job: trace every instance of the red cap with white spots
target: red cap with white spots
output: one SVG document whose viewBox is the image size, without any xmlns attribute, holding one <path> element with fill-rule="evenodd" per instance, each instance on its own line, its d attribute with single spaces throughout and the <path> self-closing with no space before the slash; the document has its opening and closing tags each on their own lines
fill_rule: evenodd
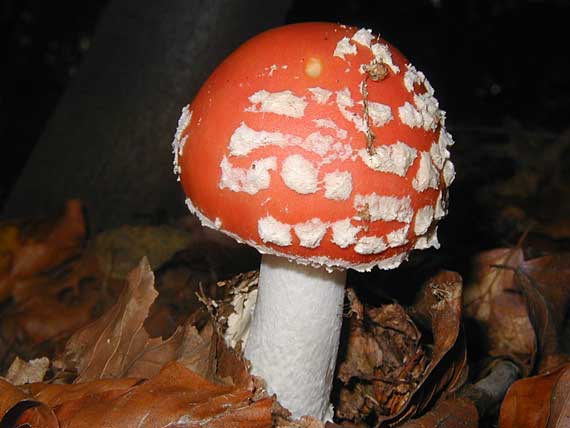
<svg viewBox="0 0 570 428">
<path fill-rule="evenodd" d="M 413 248 L 438 247 L 435 222 L 446 214 L 447 189 L 455 175 L 447 147 L 454 142 L 444 127 L 445 113 L 440 109 L 429 81 L 396 48 L 367 30 L 326 23 L 307 23 L 287 26 L 268 31 L 250 40 L 228 57 L 209 78 L 190 105 L 184 108 L 174 142 L 175 171 L 180 175 L 190 210 L 198 216 L 204 225 L 215 228 L 266 253 L 280 255 L 304 264 L 369 271 L 374 266 L 387 269 L 398 266 Z"/>
</svg>

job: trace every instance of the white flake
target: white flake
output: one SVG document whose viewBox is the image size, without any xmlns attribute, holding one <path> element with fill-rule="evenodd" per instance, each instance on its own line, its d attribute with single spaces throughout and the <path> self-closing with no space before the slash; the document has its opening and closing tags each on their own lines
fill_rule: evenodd
<svg viewBox="0 0 570 428">
<path fill-rule="evenodd" d="M 421 208 L 417 211 L 414 224 L 414 233 L 418 236 L 423 235 L 427 232 L 433 221 L 434 217 L 434 208 L 429 205 Z"/>
<path fill-rule="evenodd" d="M 441 247 L 437 237 L 437 227 L 435 227 L 426 234 L 418 237 L 415 244 L 414 249 L 426 249 L 432 247 L 437 248 Z"/>
<path fill-rule="evenodd" d="M 418 111 L 419 111 L 422 116 L 422 127 L 426 130 L 436 130 L 444 113 L 439 110 L 439 104 L 437 100 L 433 95 L 426 92 L 426 93 L 414 95 L 414 102 Z"/>
<path fill-rule="evenodd" d="M 443 191 L 440 191 L 436 202 L 435 209 L 434 217 L 437 221 L 438 220 L 444 217 L 447 213 L 447 199 L 444 195 Z"/>
<path fill-rule="evenodd" d="M 254 150 L 265 146 L 272 145 L 282 147 L 293 145 L 301 145 L 303 140 L 300 137 L 288 134 L 284 134 L 279 132 L 257 131 L 250 128 L 243 122 L 241 122 L 240 126 L 235 130 L 230 138 L 229 146 L 230 154 L 234 156 L 247 156 Z"/>
<path fill-rule="evenodd" d="M 417 70 L 409 63 L 404 78 L 404 84 L 409 93 L 414 93 L 414 106 L 407 102 L 399 108 L 399 116 L 403 123 L 413 128 L 420 127 L 426 130 L 436 130 L 439 125 L 443 123 L 445 117 L 445 113 L 439 109 L 439 104 L 437 100 L 434 96 L 434 90 L 433 88 L 423 73 Z M 425 92 L 421 93 L 415 93 L 417 84 L 425 88 Z"/>
<path fill-rule="evenodd" d="M 442 169 L 445 161 L 449 156 L 449 151 L 443 147 L 443 151 L 440 144 L 433 142 L 430 148 L 430 154 L 433 164 L 440 170 Z"/>
<path fill-rule="evenodd" d="M 258 233 L 263 242 L 268 243 L 272 243 L 281 246 L 288 246 L 292 244 L 291 226 L 277 221 L 273 216 L 265 216 L 267 217 L 260 218 L 258 222 Z"/>
<path fill-rule="evenodd" d="M 352 176 L 350 172 L 346 171 L 339 171 L 338 170 L 326 174 L 324 178 L 325 194 L 326 198 L 334 200 L 344 200 L 348 199 L 352 191 Z"/>
<path fill-rule="evenodd" d="M 447 131 L 445 127 L 442 127 L 440 132 L 439 139 L 439 143 L 441 147 L 448 147 L 454 145 L 454 141 L 452 135 Z"/>
<path fill-rule="evenodd" d="M 358 52 L 356 46 L 352 45 L 347 37 L 343 37 L 337 44 L 334 51 L 333 56 L 341 57 L 344 61 L 346 55 L 354 55 Z"/>
<path fill-rule="evenodd" d="M 222 222 L 220 218 L 218 217 L 216 217 L 214 223 L 215 228 L 219 230 L 222 226 Z"/>
<path fill-rule="evenodd" d="M 413 216 L 413 209 L 411 203 L 411 198 L 407 196 L 401 198 L 393 196 L 383 196 L 372 193 L 373 194 L 363 195 L 357 194 L 354 199 L 354 208 L 359 212 L 366 210 L 370 216 L 370 221 L 376 221 L 380 220 L 387 221 L 392 221 L 394 220 L 406 223 L 410 223 Z"/>
<path fill-rule="evenodd" d="M 283 162 L 281 172 L 281 176 L 285 184 L 291 189 L 301 194 L 305 194 L 316 193 L 318 186 L 318 171 L 312 164 L 312 163 L 301 155 L 295 154 L 287 157 Z"/>
<path fill-rule="evenodd" d="M 314 218 L 304 223 L 299 223 L 293 226 L 296 234 L 300 241 L 300 245 L 304 247 L 310 248 L 314 248 L 318 247 L 327 230 L 327 224 L 322 222 L 319 218 Z"/>
<path fill-rule="evenodd" d="M 338 127 L 336 123 L 330 119 L 326 118 L 321 118 L 323 119 L 313 119 L 313 122 L 317 127 L 322 128 L 329 128 L 335 131 L 336 132 L 336 136 L 340 139 L 346 139 L 348 135 L 347 131 L 346 130 L 339 127 Z"/>
<path fill-rule="evenodd" d="M 265 90 L 261 90 L 251 95 L 248 99 L 253 105 L 245 109 L 245 111 L 252 112 L 273 113 L 287 116 L 295 118 L 300 118 L 304 116 L 304 111 L 307 105 L 307 103 L 303 97 L 296 96 L 289 90 L 271 93 Z"/>
<path fill-rule="evenodd" d="M 393 118 L 392 112 L 390 106 L 376 102 L 368 101 L 368 113 L 371 119 L 374 126 L 379 127 L 383 126 L 391 121 Z"/>
<path fill-rule="evenodd" d="M 420 159 L 419 167 L 416 176 L 413 180 L 412 184 L 415 190 L 419 192 L 423 192 L 428 188 L 432 188 L 437 189 L 439 186 L 439 173 L 431 161 L 431 155 L 427 152 L 421 152 Z"/>
<path fill-rule="evenodd" d="M 455 172 L 455 168 L 453 164 L 450 160 L 447 160 L 444 165 L 443 170 L 443 175 L 444 181 L 447 187 L 451 185 L 455 178 L 456 173 Z"/>
<path fill-rule="evenodd" d="M 311 151 L 318 154 L 322 157 L 329 151 L 331 150 L 335 140 L 332 136 L 328 135 L 324 135 L 317 131 L 308 135 L 304 142 L 303 147 L 307 150 Z"/>
<path fill-rule="evenodd" d="M 392 173 L 396 174 L 402 177 L 406 175 L 409 168 L 414 161 L 417 155 L 417 150 L 400 141 L 399 141 L 391 145 L 382 145 L 374 147 L 374 154 L 370 155 L 368 150 L 364 149 L 359 150 L 358 154 L 366 165 L 370 168 L 376 171 Z"/>
<path fill-rule="evenodd" d="M 403 252 L 390 257 L 376 262 L 376 267 L 382 270 L 388 270 L 396 268 L 401 265 L 402 262 L 406 260 L 408 256 L 408 252 Z"/>
<path fill-rule="evenodd" d="M 351 223 L 351 219 L 347 218 L 333 223 L 331 227 L 332 231 L 332 242 L 342 248 L 345 248 L 353 244 L 357 241 L 357 235 L 361 228 L 360 226 L 353 226 Z"/>
<path fill-rule="evenodd" d="M 319 104 L 326 104 L 333 93 L 332 91 L 318 87 L 311 87 L 313 88 L 308 88 L 312 95 L 312 99 Z"/>
<path fill-rule="evenodd" d="M 366 29 L 362 28 L 363 29 L 360 29 L 353 35 L 351 39 L 356 42 L 366 47 L 370 48 L 371 46 L 371 42 L 374 36 L 373 37 L 372 32 L 370 29 Z"/>
<path fill-rule="evenodd" d="M 253 289 L 246 292 L 237 292 L 233 297 L 231 304 L 234 310 L 227 318 L 227 327 L 224 333 L 224 339 L 227 345 L 234 349 L 240 341 L 243 347 L 246 344 L 250 329 L 251 321 L 253 317 L 254 310 L 257 299 L 258 289 Z"/>
<path fill-rule="evenodd" d="M 428 93 L 431 95 L 435 94 L 433 88 L 425 76 L 423 72 L 419 71 L 411 64 L 406 64 L 407 69 L 404 75 L 404 84 L 409 93 L 415 93 L 415 85 L 423 85 Z"/>
<path fill-rule="evenodd" d="M 350 145 L 346 145 L 335 141 L 333 136 L 328 135 L 324 135 L 317 131 L 311 134 L 304 139 L 298 136 L 279 132 L 261 131 L 254 130 L 242 122 L 239 127 L 235 130 L 230 138 L 229 147 L 230 155 L 235 156 L 247 156 L 253 151 L 262 147 L 271 146 L 282 147 L 297 146 L 309 151 L 317 154 L 322 157 L 328 152 L 332 152 L 329 161 L 339 158 L 344 160 L 352 156 L 352 149 Z M 346 131 L 336 127 L 337 138 L 339 136 L 346 138 Z M 326 119 L 318 119 L 320 127 L 325 127 L 329 124 Z"/>
<path fill-rule="evenodd" d="M 172 143 L 172 153 L 174 154 L 173 167 L 173 173 L 180 176 L 181 170 L 179 163 L 179 158 L 183 153 L 184 144 L 185 144 L 187 140 L 187 136 L 182 139 L 182 134 L 189 125 L 190 124 L 193 112 L 189 110 L 189 105 L 182 107 L 181 115 L 178 121 L 177 129 Z"/>
<path fill-rule="evenodd" d="M 402 123 L 412 128 L 423 127 L 423 117 L 421 113 L 410 103 L 406 101 L 402 107 L 401 105 L 398 109 L 400 119 Z"/>
<path fill-rule="evenodd" d="M 382 252 L 387 249 L 387 245 L 385 241 L 382 237 L 374 236 L 364 236 L 359 238 L 357 243 L 354 249 L 356 253 L 363 254 L 377 254 Z"/>
<path fill-rule="evenodd" d="M 336 92 L 336 102 L 339 110 L 344 118 L 349 121 L 355 124 L 356 129 L 361 132 L 366 132 L 367 130 L 366 122 L 363 119 L 359 114 L 352 112 L 347 109 L 350 107 L 354 107 L 354 101 L 351 96 L 350 90 L 348 88 L 344 88 Z"/>
<path fill-rule="evenodd" d="M 435 164 L 438 169 L 442 169 L 445 161 L 450 158 L 450 153 L 447 148 L 453 145 L 454 143 L 453 139 L 450 133 L 443 126 L 440 130 L 439 138 L 437 144 L 432 145 L 432 148 L 430 149 L 430 153 Z"/>
<path fill-rule="evenodd" d="M 395 230 L 387 234 L 386 238 L 389 248 L 400 246 L 406 244 L 408 241 L 407 236 L 409 228 L 409 225 L 406 225 L 401 228 Z"/>
<path fill-rule="evenodd" d="M 246 169 L 233 166 L 224 155 L 220 165 L 221 169 L 221 176 L 219 184 L 220 189 L 227 188 L 235 192 L 244 192 L 252 195 L 257 193 L 261 190 L 269 188 L 271 177 L 269 171 L 277 169 L 277 157 L 270 157 L 261 159 L 254 161 L 250 167 Z"/>
<path fill-rule="evenodd" d="M 394 74 L 398 74 L 400 71 L 399 67 L 393 63 L 392 56 L 390 51 L 388 45 L 380 43 L 376 43 L 371 46 L 371 49 L 375 58 L 378 63 L 383 63 L 387 65 L 391 70 Z"/>
</svg>

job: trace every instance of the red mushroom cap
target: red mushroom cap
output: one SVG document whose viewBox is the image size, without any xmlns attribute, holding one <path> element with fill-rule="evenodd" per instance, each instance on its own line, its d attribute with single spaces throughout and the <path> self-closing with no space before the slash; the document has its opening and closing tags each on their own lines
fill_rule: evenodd
<svg viewBox="0 0 570 428">
<path fill-rule="evenodd" d="M 444 128 L 445 113 L 440 110 L 431 86 L 423 74 L 415 69 L 397 49 L 368 30 L 327 23 L 303 23 L 276 28 L 254 37 L 230 55 L 211 75 L 190 105 L 184 108 L 174 142 L 175 170 L 180 176 L 190 210 L 200 217 L 202 222 L 255 247 L 261 252 L 282 255 L 298 262 L 333 268 L 368 270 L 377 265 L 382 268 L 397 267 L 413 248 L 437 247 L 436 221 L 446 214 L 447 188 L 453 179 L 454 171 L 447 148 L 453 141 Z"/>
</svg>

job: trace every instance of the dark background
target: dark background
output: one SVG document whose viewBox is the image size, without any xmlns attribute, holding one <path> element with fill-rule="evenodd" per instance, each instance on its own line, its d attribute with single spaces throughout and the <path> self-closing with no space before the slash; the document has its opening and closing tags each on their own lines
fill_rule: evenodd
<svg viewBox="0 0 570 428">
<path fill-rule="evenodd" d="M 463 133 L 501 133 L 501 129 L 514 123 L 523 128 L 546 133 L 558 133 L 567 126 L 570 109 L 570 57 L 564 35 L 569 26 L 569 1 L 541 0 L 430 0 L 380 1 L 332 0 L 328 1 L 294 1 L 287 15 L 287 22 L 314 20 L 334 21 L 370 28 L 400 48 L 413 63 L 428 76 L 444 109 L 448 112 L 448 126 L 458 137 Z M 69 82 L 75 77 L 83 59 L 97 40 L 96 31 L 98 22 L 110 0 L 85 0 L 80 2 L 68 0 L 0 0 L 0 19 L 2 51 L 0 89 L 0 139 L 2 146 L 0 165 L 0 209 Z M 170 150 L 167 141 L 164 150 Z"/>
</svg>

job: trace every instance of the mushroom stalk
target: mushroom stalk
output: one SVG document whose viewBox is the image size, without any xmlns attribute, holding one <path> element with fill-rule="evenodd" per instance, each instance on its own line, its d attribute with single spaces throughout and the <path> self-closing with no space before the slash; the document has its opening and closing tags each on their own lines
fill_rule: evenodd
<svg viewBox="0 0 570 428">
<path fill-rule="evenodd" d="M 298 264 L 276 256 L 263 255 L 260 269 L 258 297 L 249 334 L 245 348 L 245 356 L 251 361 L 253 373 L 266 379 L 268 393 L 275 393 L 279 402 L 289 410 L 295 418 L 308 415 L 324 420 L 332 420 L 333 412 L 329 400 L 333 381 L 342 320 L 342 313 L 346 276 L 346 271 L 328 271 Z"/>
</svg>

